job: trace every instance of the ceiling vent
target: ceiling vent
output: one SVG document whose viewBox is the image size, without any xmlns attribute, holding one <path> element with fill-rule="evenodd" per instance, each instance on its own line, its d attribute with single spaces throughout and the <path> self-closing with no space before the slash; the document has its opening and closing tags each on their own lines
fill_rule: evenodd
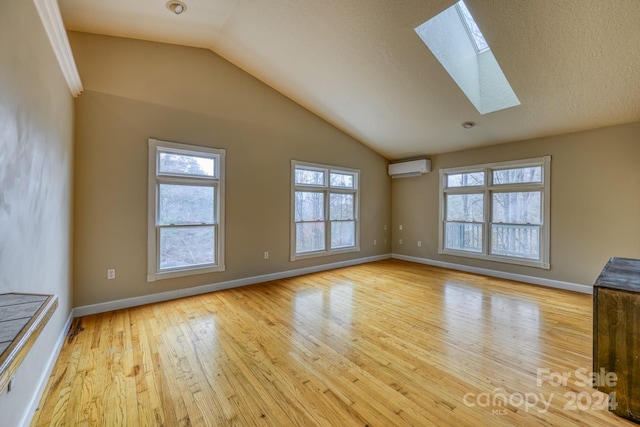
<svg viewBox="0 0 640 427">
<path fill-rule="evenodd" d="M 393 178 L 400 178 L 418 176 L 422 174 L 427 173 L 431 171 L 431 163 L 429 159 L 418 159 L 416 160 L 406 161 L 402 162 L 392 163 L 388 165 L 388 171 L 389 175 Z"/>
</svg>

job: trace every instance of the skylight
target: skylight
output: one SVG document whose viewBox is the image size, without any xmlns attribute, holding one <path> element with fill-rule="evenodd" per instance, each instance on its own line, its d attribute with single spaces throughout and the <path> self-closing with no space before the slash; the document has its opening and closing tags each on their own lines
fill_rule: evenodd
<svg viewBox="0 0 640 427">
<path fill-rule="evenodd" d="M 460 0 L 459 2 L 415 28 L 416 32 L 471 102 L 481 115 L 520 105 L 520 102 L 511 87 L 478 26 L 464 2 Z"/>
<path fill-rule="evenodd" d="M 477 53 L 481 53 L 490 49 L 488 44 L 466 5 L 463 0 L 461 0 L 455 5 L 458 11 L 469 35 L 476 48 Z"/>
</svg>

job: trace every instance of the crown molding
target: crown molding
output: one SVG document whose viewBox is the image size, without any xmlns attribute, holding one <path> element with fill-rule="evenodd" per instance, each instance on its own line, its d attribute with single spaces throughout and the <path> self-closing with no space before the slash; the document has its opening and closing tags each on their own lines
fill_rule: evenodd
<svg viewBox="0 0 640 427">
<path fill-rule="evenodd" d="M 73 97 L 77 97 L 83 90 L 83 86 L 75 63 L 65 28 L 62 19 L 58 5 L 57 0 L 33 0 L 36 7 L 61 69 Z"/>
</svg>

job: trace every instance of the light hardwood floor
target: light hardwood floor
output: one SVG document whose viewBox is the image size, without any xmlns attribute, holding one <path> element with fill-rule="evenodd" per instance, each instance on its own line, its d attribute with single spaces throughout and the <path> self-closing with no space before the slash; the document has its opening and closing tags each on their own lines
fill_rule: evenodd
<svg viewBox="0 0 640 427">
<path fill-rule="evenodd" d="M 591 372 L 592 333 L 592 301 L 590 296 L 393 260 L 389 260 L 81 318 L 82 331 L 64 345 L 32 425 L 145 426 L 267 425 L 272 426 L 382 426 L 405 425 L 505 426 L 509 425 L 598 426 L 635 426 L 597 406 L 605 396 L 581 382 L 583 375 Z M 556 374 L 568 376 L 562 386 Z"/>
</svg>

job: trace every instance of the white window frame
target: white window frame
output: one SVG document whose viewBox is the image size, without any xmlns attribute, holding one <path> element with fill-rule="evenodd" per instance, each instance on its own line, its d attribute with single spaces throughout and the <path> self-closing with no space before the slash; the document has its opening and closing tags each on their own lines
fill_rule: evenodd
<svg viewBox="0 0 640 427">
<path fill-rule="evenodd" d="M 226 150 L 165 141 L 150 138 L 148 141 L 149 147 L 148 206 L 148 266 L 147 281 L 152 282 L 158 280 L 214 272 L 225 271 L 224 254 L 224 237 L 225 165 Z M 211 186 L 216 189 L 213 209 L 214 219 L 213 224 L 215 231 L 215 259 L 214 263 L 160 270 L 159 256 L 160 252 L 160 226 L 157 221 L 158 215 L 158 203 L 159 187 L 160 183 L 177 183 L 185 185 L 200 185 Z M 159 173 L 158 166 L 161 152 L 208 158 L 214 159 L 214 177 L 163 173 Z"/>
<path fill-rule="evenodd" d="M 438 253 L 442 254 L 479 259 L 546 269 L 550 269 L 550 190 L 551 156 L 545 157 L 451 168 L 440 169 L 439 214 L 439 240 Z M 541 199 L 540 251 L 538 259 L 533 259 L 491 254 L 490 244 L 491 240 L 492 208 L 492 193 L 497 192 L 519 192 L 522 191 L 541 191 Z M 484 213 L 482 229 L 483 242 L 481 252 L 476 252 L 445 248 L 446 196 L 450 194 L 478 194 L 483 193 Z M 541 183 L 493 184 L 493 171 L 506 169 L 532 167 L 542 167 Z M 447 175 L 467 173 L 484 172 L 484 186 L 448 187 Z"/>
<path fill-rule="evenodd" d="M 290 238 L 290 261 L 313 258 L 330 255 L 360 251 L 360 231 L 359 208 L 360 186 L 360 170 L 336 166 L 328 165 L 291 160 L 291 217 L 290 221 L 291 225 Z M 324 198 L 325 249 L 317 251 L 300 253 L 296 251 L 295 191 L 324 192 Z M 329 213 L 330 193 L 354 194 L 354 199 L 355 245 L 350 247 L 331 249 L 331 222 Z M 325 171 L 325 182 L 321 185 L 308 185 L 296 184 L 295 179 L 295 172 L 298 167 L 312 170 Z M 330 186 L 330 176 L 331 172 L 354 175 L 354 188 L 334 187 Z"/>
</svg>

